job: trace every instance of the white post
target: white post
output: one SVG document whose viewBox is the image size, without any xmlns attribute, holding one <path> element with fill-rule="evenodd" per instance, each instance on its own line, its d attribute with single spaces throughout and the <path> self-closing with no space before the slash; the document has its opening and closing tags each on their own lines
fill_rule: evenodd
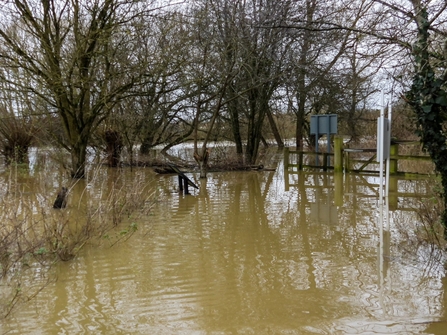
<svg viewBox="0 0 447 335">
<path fill-rule="evenodd" d="M 384 141 L 385 137 L 384 134 L 385 130 L 384 93 L 382 89 L 381 95 L 381 99 L 380 116 L 378 121 L 377 142 L 377 158 L 379 161 L 379 250 L 378 254 L 379 258 L 379 269 L 380 293 L 379 300 L 381 305 L 383 306 L 383 296 L 382 292 L 384 284 L 384 255 L 383 251 L 384 233 L 383 229 L 384 223 L 384 189 L 383 185 L 384 153 Z"/>
<path fill-rule="evenodd" d="M 390 136 L 389 139 L 387 137 L 387 141 L 391 142 L 391 136 L 392 116 L 392 93 L 391 91 L 388 106 L 388 117 L 389 121 L 388 124 Z M 386 186 L 385 197 L 388 197 L 389 193 L 389 175 L 390 159 L 390 155 L 387 156 L 386 167 L 386 182 L 385 180 Z M 390 143 L 386 143 L 385 145 L 390 146 Z"/>
<path fill-rule="evenodd" d="M 384 144 L 383 142 L 384 138 L 384 94 L 382 90 L 381 97 L 381 106 L 379 122 L 378 127 L 378 135 L 377 133 L 378 139 L 377 138 L 378 144 L 378 153 L 377 153 L 379 161 L 379 199 L 381 204 L 383 204 L 383 170 L 384 166 L 383 161 L 384 152 L 383 154 Z"/>
</svg>

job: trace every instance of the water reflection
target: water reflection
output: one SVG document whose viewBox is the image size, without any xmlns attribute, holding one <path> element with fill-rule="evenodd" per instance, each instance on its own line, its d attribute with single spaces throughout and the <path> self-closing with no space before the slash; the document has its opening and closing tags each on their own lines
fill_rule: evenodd
<svg viewBox="0 0 447 335">
<path fill-rule="evenodd" d="M 404 238 L 396 228 L 395 222 L 413 222 L 416 217 L 414 212 L 398 208 L 407 203 L 400 195 L 398 205 L 389 212 L 378 207 L 376 181 L 374 177 L 312 173 L 285 174 L 280 165 L 276 172 L 210 173 L 208 180 L 199 180 L 194 174 L 187 175 L 201 188 L 186 196 L 178 192 L 178 182 L 176 176 L 157 176 L 147 170 L 126 171 L 129 179 L 137 176 L 156 189 L 158 200 L 152 214 L 139 223 L 139 232 L 127 243 L 110 248 L 105 246 L 87 248 L 80 258 L 58 266 L 58 281 L 49 287 L 26 307 L 18 311 L 0 326 L 0 333 L 19 334 L 309 334 L 414 334 L 421 333 L 444 334 L 446 323 L 445 279 L 441 258 L 432 257 L 434 251 L 421 246 L 412 258 L 404 258 L 399 248 Z M 92 185 L 93 190 L 110 188 L 115 175 L 104 172 L 98 185 Z M 402 181 L 398 191 L 410 193 L 420 186 Z"/>
</svg>

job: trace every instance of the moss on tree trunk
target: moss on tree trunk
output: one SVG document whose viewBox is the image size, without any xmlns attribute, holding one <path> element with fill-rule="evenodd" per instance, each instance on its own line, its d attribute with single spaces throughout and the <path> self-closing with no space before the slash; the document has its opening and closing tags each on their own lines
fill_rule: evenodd
<svg viewBox="0 0 447 335">
<path fill-rule="evenodd" d="M 437 76 L 430 63 L 429 44 L 429 34 L 430 24 L 428 20 L 428 14 L 426 8 L 415 8 L 416 15 L 416 22 L 418 26 L 418 40 L 414 43 L 412 51 L 415 63 L 415 73 L 413 79 L 411 90 L 407 93 L 407 99 L 416 114 L 418 126 L 418 131 L 423 147 L 430 155 L 434 163 L 437 173 L 441 176 L 442 188 L 441 195 L 444 206 L 443 213 L 441 217 L 441 221 L 444 227 L 444 238 L 447 238 L 447 152 L 445 124 L 447 120 L 447 95 L 444 77 Z"/>
</svg>

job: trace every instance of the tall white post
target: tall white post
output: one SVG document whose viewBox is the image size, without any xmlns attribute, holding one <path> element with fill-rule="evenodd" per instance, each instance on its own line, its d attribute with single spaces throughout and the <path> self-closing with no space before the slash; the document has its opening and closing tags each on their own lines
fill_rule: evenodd
<svg viewBox="0 0 447 335">
<path fill-rule="evenodd" d="M 378 135 L 377 133 L 378 139 L 377 138 L 378 144 L 378 151 L 377 153 L 379 161 L 379 200 L 382 205 L 383 203 L 383 170 L 384 166 L 383 162 L 384 154 L 383 150 L 384 148 L 384 142 L 383 144 L 384 138 L 384 130 L 385 132 L 384 125 L 384 93 L 382 90 L 381 97 L 381 105 L 379 122 L 378 127 Z"/>
<path fill-rule="evenodd" d="M 388 124 L 390 136 L 389 139 L 387 137 L 387 141 L 391 141 L 391 136 L 392 116 L 392 93 L 391 91 L 390 96 L 388 103 Z M 387 156 L 386 167 L 386 172 L 385 185 L 386 189 L 385 193 L 385 197 L 388 197 L 389 193 L 389 177 L 390 159 L 390 155 Z M 389 148 L 390 144 L 391 143 L 385 143 Z"/>
</svg>

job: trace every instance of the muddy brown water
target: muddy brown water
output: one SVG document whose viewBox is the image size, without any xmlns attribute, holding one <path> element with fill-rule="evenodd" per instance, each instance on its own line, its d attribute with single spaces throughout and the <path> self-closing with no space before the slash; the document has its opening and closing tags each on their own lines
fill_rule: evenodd
<svg viewBox="0 0 447 335">
<path fill-rule="evenodd" d="M 414 248 L 400 229 L 411 226 L 418 218 L 413 208 L 416 200 L 423 198 L 427 185 L 426 181 L 399 180 L 399 190 L 414 197 L 397 197 L 397 202 L 381 210 L 377 195 L 377 177 L 349 174 L 335 178 L 333 174 L 313 173 L 285 174 L 280 163 L 274 171 L 222 172 L 209 174 L 207 180 L 199 180 L 196 173 L 187 174 L 200 187 L 186 196 L 178 192 L 177 176 L 157 175 L 146 169 L 125 170 L 130 179 L 137 173 L 155 191 L 155 201 L 150 214 L 138 220 L 138 231 L 127 241 L 111 247 L 104 245 L 86 246 L 75 260 L 59 263 L 56 268 L 57 280 L 47 285 L 38 296 L 16 310 L 0 323 L 0 334 L 436 334 L 447 334 L 447 318 L 446 281 L 442 258 L 429 246 Z"/>
</svg>

